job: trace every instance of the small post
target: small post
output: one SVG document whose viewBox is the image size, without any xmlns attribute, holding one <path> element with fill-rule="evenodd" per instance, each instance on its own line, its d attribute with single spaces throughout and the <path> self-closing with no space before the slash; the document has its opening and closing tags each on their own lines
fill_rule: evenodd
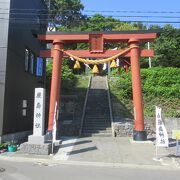
<svg viewBox="0 0 180 180">
<path fill-rule="evenodd" d="M 156 150 L 155 159 L 158 160 L 159 159 L 158 156 L 158 150 L 157 141 L 156 143 Z"/>
<path fill-rule="evenodd" d="M 177 137 L 176 140 L 176 156 L 179 156 L 179 141 Z"/>
<path fill-rule="evenodd" d="M 178 129 L 174 130 L 172 130 L 172 139 L 176 139 L 176 149 L 175 156 L 180 156 L 179 151 L 179 144 L 180 134 L 180 130 Z"/>
</svg>

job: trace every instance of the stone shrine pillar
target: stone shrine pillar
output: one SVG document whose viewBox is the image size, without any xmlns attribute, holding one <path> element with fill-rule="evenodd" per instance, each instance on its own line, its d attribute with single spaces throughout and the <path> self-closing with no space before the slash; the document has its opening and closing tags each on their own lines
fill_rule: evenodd
<svg viewBox="0 0 180 180">
<path fill-rule="evenodd" d="M 28 138 L 28 142 L 32 144 L 44 144 L 45 142 L 44 136 L 44 132 L 45 114 L 45 89 L 43 88 L 35 88 L 34 103 L 34 116 L 33 131 L 33 135 L 29 136 Z"/>
<path fill-rule="evenodd" d="M 34 115 L 33 130 L 33 134 L 28 137 L 28 142 L 21 144 L 20 150 L 24 153 L 32 154 L 45 155 L 49 155 L 51 152 L 51 143 L 46 143 L 44 133 L 45 115 L 45 89 L 43 88 L 35 88 L 34 103 Z"/>
</svg>

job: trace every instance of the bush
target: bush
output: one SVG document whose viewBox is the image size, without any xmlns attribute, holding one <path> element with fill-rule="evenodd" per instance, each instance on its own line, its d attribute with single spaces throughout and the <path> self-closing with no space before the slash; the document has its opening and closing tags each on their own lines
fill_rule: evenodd
<svg viewBox="0 0 180 180">
<path fill-rule="evenodd" d="M 145 108 L 144 113 L 145 111 L 145 116 L 154 116 L 154 106 L 157 105 L 161 106 L 165 112 L 165 115 L 170 117 L 180 117 L 179 109 L 180 99 L 180 69 L 176 68 L 163 68 L 155 67 L 157 68 L 145 69 L 141 69 L 142 90 Z M 129 106 L 128 108 L 132 108 L 128 105 L 132 104 L 132 89 L 131 76 L 131 71 L 127 76 L 124 72 L 116 82 L 110 82 L 111 91 L 112 95 L 122 102 Z M 129 103 L 126 102 L 129 101 Z"/>
<path fill-rule="evenodd" d="M 61 77 L 61 88 L 62 92 L 70 91 L 73 87 L 74 88 L 76 81 L 75 76 L 72 71 L 67 64 L 67 61 L 65 60 L 63 61 L 62 62 Z M 47 64 L 46 71 L 47 87 L 47 89 L 50 89 L 50 85 L 52 74 L 52 61 L 51 61 Z"/>
</svg>

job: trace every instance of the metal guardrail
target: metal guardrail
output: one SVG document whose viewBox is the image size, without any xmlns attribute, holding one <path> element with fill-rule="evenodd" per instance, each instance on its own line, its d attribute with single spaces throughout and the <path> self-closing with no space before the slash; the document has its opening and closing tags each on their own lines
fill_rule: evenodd
<svg viewBox="0 0 180 180">
<path fill-rule="evenodd" d="M 82 116 L 81 119 L 81 123 L 79 132 L 79 136 L 81 136 L 82 132 L 83 125 L 84 121 L 85 114 L 87 103 L 89 92 L 91 84 L 92 77 L 90 76 L 88 84 L 88 88 L 86 92 L 86 95 L 84 103 Z"/>
<path fill-rule="evenodd" d="M 113 118 L 112 107 L 110 95 L 109 86 L 108 82 L 108 78 L 106 75 L 106 83 L 108 95 L 108 101 L 110 113 L 111 126 L 112 130 L 112 137 L 115 137 L 114 128 L 114 123 L 112 122 L 114 122 Z"/>
</svg>

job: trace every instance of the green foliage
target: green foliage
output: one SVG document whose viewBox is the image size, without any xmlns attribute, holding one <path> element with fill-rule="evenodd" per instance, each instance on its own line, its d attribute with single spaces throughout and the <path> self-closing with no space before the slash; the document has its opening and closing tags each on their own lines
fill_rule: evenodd
<svg viewBox="0 0 180 180">
<path fill-rule="evenodd" d="M 0 145 L 0 150 L 5 149 L 7 149 L 8 144 L 7 143 L 3 143 L 1 144 Z"/>
<path fill-rule="evenodd" d="M 74 73 L 73 75 L 72 71 L 67 64 L 67 61 L 65 60 L 63 60 L 62 65 L 62 71 L 61 69 L 62 76 L 62 80 L 70 80 L 75 78 Z"/>
<path fill-rule="evenodd" d="M 69 91 L 73 88 L 74 88 L 76 82 L 75 77 L 75 76 L 72 71 L 67 64 L 67 61 L 65 60 L 62 61 L 61 76 L 61 84 L 62 92 Z M 49 61 L 49 62 L 46 67 L 46 74 L 47 84 L 47 88 L 50 89 L 50 85 L 52 74 L 52 61 Z"/>
<path fill-rule="evenodd" d="M 180 69 L 176 68 L 172 68 L 168 67 L 170 68 L 160 68 L 142 69 L 141 71 L 141 75 L 143 86 L 143 91 L 144 95 L 150 96 L 152 97 L 156 97 L 160 96 L 166 98 L 179 98 L 180 96 Z"/>
<path fill-rule="evenodd" d="M 85 17 L 86 16 L 82 15 L 81 10 L 85 9 L 84 8 L 84 7 L 80 0 L 51 0 L 51 5 L 50 18 L 54 19 L 55 23 L 68 28 L 71 28 L 79 26 L 81 24 Z M 46 1 L 48 5 L 49 0 L 46 0 Z"/>
<path fill-rule="evenodd" d="M 144 102 L 145 110 L 144 108 L 145 116 L 154 116 L 154 106 L 157 105 L 161 106 L 165 114 L 165 116 L 170 117 L 180 117 L 180 106 L 179 108 L 180 100 L 180 69 L 176 68 L 163 68 L 155 67 L 157 68 L 145 69 L 141 69 L 142 90 Z M 116 101 L 120 101 L 127 106 L 127 109 L 131 109 L 131 112 L 133 112 L 132 105 L 132 91 L 131 74 L 130 72 L 127 76 L 124 72 L 118 79 L 116 82 L 110 81 L 110 85 L 111 91 L 112 96 L 116 98 Z"/>
<path fill-rule="evenodd" d="M 180 29 L 176 29 L 174 28 L 170 25 L 166 25 L 163 29 L 163 30 L 160 34 L 160 35 L 155 41 L 152 45 L 156 53 L 155 54 L 154 61 L 156 66 L 173 67 L 180 67 Z"/>
<path fill-rule="evenodd" d="M 115 19 L 111 17 L 104 17 L 104 16 L 99 14 L 95 14 L 94 16 L 87 18 L 84 24 L 81 28 L 82 31 L 106 31 L 111 30 L 116 27 L 116 24 L 119 23 L 120 23 L 120 21 Z"/>
<path fill-rule="evenodd" d="M 130 24 L 132 23 L 125 22 L 121 22 L 121 21 L 110 16 L 106 17 L 100 14 L 96 14 L 91 17 L 89 17 L 85 20 L 83 25 L 81 27 L 81 31 L 114 31 L 131 30 L 135 30 L 144 29 L 144 27 L 142 23 Z"/>
</svg>

